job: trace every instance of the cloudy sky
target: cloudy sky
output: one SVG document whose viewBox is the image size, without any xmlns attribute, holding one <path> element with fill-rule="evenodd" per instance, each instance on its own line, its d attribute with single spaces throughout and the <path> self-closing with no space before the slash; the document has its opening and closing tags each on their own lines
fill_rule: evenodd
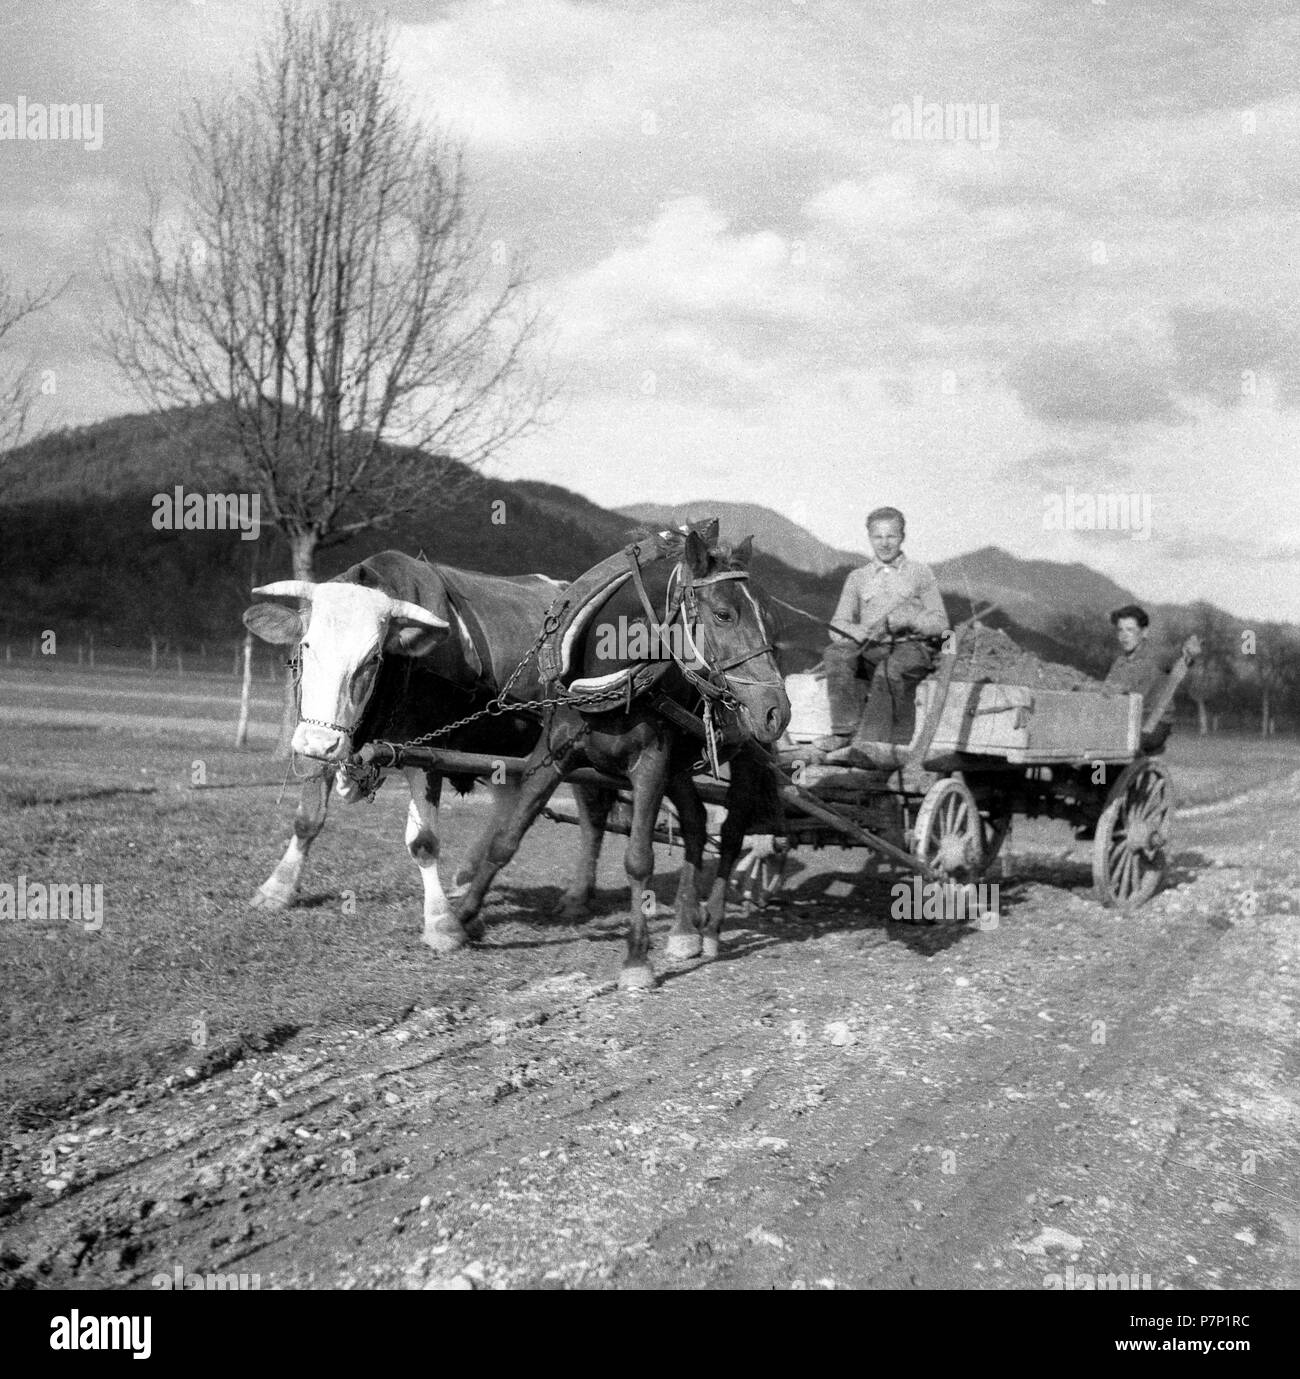
<svg viewBox="0 0 1300 1379">
<path fill-rule="evenodd" d="M 554 326 L 554 358 L 567 383 L 551 425 L 507 452 L 502 473 L 563 483 L 606 505 L 716 497 L 768 503 L 834 544 L 863 549 L 866 508 L 892 502 L 908 512 L 910 552 L 934 560 L 992 543 L 1027 557 L 1086 562 L 1152 599 L 1207 598 L 1245 617 L 1300 619 L 1300 9 L 1292 2 L 1012 0 L 965 4 L 894 0 L 464 0 L 393 0 L 399 68 L 416 111 L 446 121 L 463 139 L 490 235 L 527 251 Z M 183 100 L 238 77 L 272 7 L 252 0 L 0 0 L 0 109 L 19 100 L 102 103 L 103 148 L 0 139 L 0 266 L 27 285 L 74 275 L 69 291 L 22 335 L 23 354 L 57 381 L 48 418 L 74 425 L 139 407 L 92 349 L 86 323 L 103 303 L 96 272 L 104 246 L 143 223 L 145 181 L 173 166 L 175 121 Z M 1069 496 L 1134 494 L 1148 533 L 1056 529 L 1049 524 Z M 942 107 L 975 106 L 974 128 L 957 128 Z"/>
</svg>

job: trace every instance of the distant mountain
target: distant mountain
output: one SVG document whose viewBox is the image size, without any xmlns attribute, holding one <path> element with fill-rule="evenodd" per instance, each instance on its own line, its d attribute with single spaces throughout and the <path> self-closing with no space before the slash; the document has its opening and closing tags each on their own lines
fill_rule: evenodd
<svg viewBox="0 0 1300 1379">
<path fill-rule="evenodd" d="M 1065 614 L 1091 614 L 1104 619 L 1112 608 L 1139 601 L 1131 592 L 1083 564 L 1022 559 L 992 545 L 964 555 L 931 564 L 942 590 L 972 595 L 977 602 L 994 601 L 1018 624 L 1045 632 Z"/>
<path fill-rule="evenodd" d="M 862 553 L 833 548 L 793 521 L 763 505 L 710 500 L 701 500 L 674 505 L 644 503 L 621 508 L 616 511 L 639 523 L 656 527 L 669 526 L 709 516 L 719 516 L 724 537 L 730 539 L 753 535 L 757 547 L 793 568 L 818 575 L 829 574 L 838 569 L 864 564 L 868 557 Z"/>
<path fill-rule="evenodd" d="M 0 638 L 28 638 L 45 628 L 138 646 L 151 635 L 188 645 L 235 642 L 252 583 L 288 575 L 289 563 L 283 539 L 267 528 L 258 542 L 243 542 L 232 532 L 155 531 L 151 496 L 183 484 L 189 491 L 238 489 L 237 460 L 214 414 L 195 408 L 157 416 L 129 416 L 46 436 L 0 456 Z M 830 617 L 843 585 L 844 567 L 864 563 L 865 554 L 831 548 L 786 518 L 758 505 L 707 501 L 676 506 L 646 504 L 612 512 L 561 486 L 524 479 L 483 478 L 453 503 L 431 491 L 424 511 L 318 552 L 317 575 L 325 578 L 388 546 L 485 573 L 540 572 L 571 579 L 626 543 L 632 531 L 717 515 L 726 539 L 755 535 L 754 572 L 766 591 L 812 616 L 780 609 L 780 640 L 788 670 L 804 669 L 818 660 L 829 635 L 819 621 Z M 993 546 L 934 566 L 953 623 L 969 615 L 971 599 L 1000 605 L 990 621 L 1042 656 L 1094 670 L 1112 654 L 1106 613 L 1134 596 L 1087 566 L 1021 560 Z M 1150 609 L 1170 623 L 1187 609 Z"/>
</svg>

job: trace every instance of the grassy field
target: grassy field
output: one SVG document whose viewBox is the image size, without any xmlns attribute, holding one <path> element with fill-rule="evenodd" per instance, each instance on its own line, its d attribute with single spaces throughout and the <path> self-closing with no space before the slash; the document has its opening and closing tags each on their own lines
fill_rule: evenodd
<svg viewBox="0 0 1300 1379">
<path fill-rule="evenodd" d="M 303 902 L 287 913 L 251 910 L 247 900 L 274 865 L 287 838 L 298 787 L 265 747 L 235 753 L 226 727 L 214 736 L 207 688 L 194 679 L 144 685 L 112 677 L 125 699 L 113 700 L 87 678 L 62 677 L 37 687 L 11 675 L 0 679 L 0 714 L 13 710 L 0 751 L 0 881 L 103 884 L 104 928 L 93 933 L 70 921 L 6 920 L 1 975 L 5 993 L 3 1114 L 29 1126 L 145 1078 L 232 1060 L 244 1049 L 281 1042 L 302 1027 L 355 1028 L 395 1018 L 439 988 L 440 1000 L 491 954 L 436 971 L 418 942 L 421 886 L 401 840 L 407 795 L 401 781 L 389 782 L 372 804 L 334 808 L 306 873 Z M 1287 739 L 1175 738 L 1167 755 L 1183 803 L 1207 804 L 1300 769 L 1300 743 Z M 575 833 L 544 822 L 531 834 L 506 880 L 536 909 L 557 893 Z M 41 721 L 42 713 L 70 707 L 92 722 L 106 703 L 145 704 L 154 716 L 189 729 L 162 733 L 139 717 L 136 731 Z M 485 818 L 485 801 L 473 796 L 444 810 L 445 856 L 458 856 Z M 609 847 L 601 867 L 610 909 L 620 903 L 621 847 Z M 265 735 L 278 708 L 274 686 L 266 685 L 258 709 Z M 678 862 L 661 859 L 658 892 L 668 898 Z"/>
</svg>

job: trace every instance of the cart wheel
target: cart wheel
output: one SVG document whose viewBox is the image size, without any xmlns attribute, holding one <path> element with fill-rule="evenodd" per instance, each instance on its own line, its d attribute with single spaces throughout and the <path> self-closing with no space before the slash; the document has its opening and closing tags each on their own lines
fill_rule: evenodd
<svg viewBox="0 0 1300 1379">
<path fill-rule="evenodd" d="M 1101 903 L 1128 911 L 1137 908 L 1155 893 L 1163 881 L 1168 868 L 1168 850 L 1173 814 L 1173 791 L 1167 769 L 1148 759 L 1140 758 L 1125 768 L 1111 789 L 1096 828 L 1093 855 L 1094 891 Z"/>
<path fill-rule="evenodd" d="M 915 820 L 912 848 L 914 855 L 942 874 L 962 882 L 972 880 L 982 873 L 985 863 L 982 821 L 974 796 L 962 780 L 953 777 L 937 780 L 926 793 Z"/>
</svg>

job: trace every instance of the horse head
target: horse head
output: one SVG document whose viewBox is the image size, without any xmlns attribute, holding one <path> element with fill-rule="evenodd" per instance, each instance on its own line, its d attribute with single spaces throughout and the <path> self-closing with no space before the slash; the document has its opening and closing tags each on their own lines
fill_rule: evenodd
<svg viewBox="0 0 1300 1379">
<path fill-rule="evenodd" d="M 669 581 L 670 599 L 676 595 L 674 585 L 681 588 L 682 622 L 698 656 L 698 670 L 736 700 L 741 725 L 754 739 L 767 744 L 779 739 L 789 722 L 790 707 L 770 636 L 770 618 L 749 575 L 752 536 L 731 547 L 711 543 L 696 530 L 685 533 L 682 556 Z"/>
<path fill-rule="evenodd" d="M 646 662 L 668 662 L 660 688 L 685 704 L 701 696 L 724 714 L 733 713 L 743 733 L 765 743 L 778 739 L 788 723 L 790 708 L 769 634 L 769 621 L 760 595 L 752 586 L 748 567 L 752 549 L 751 537 L 733 547 L 717 544 L 715 522 L 703 527 L 659 534 L 658 556 L 635 568 L 634 578 L 623 580 L 597 612 L 586 643 L 584 673 L 595 679 Z"/>
</svg>

